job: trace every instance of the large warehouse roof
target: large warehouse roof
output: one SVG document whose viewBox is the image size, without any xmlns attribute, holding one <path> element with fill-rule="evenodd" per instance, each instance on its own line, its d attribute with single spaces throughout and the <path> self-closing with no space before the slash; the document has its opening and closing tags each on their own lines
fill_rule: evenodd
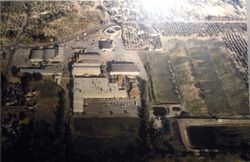
<svg viewBox="0 0 250 162">
<path fill-rule="evenodd" d="M 99 48 L 102 49 L 112 49 L 113 48 L 112 45 L 112 40 L 100 40 L 99 43 Z"/>
<path fill-rule="evenodd" d="M 45 60 L 53 61 L 57 56 L 61 58 L 59 58 L 56 60 L 62 61 L 63 55 L 62 50 L 63 52 L 63 48 L 61 47 L 59 47 L 60 51 L 60 56 L 58 56 L 59 53 L 57 49 L 53 48 L 39 49 L 35 49 L 31 50 L 30 55 L 30 57 L 31 61 L 35 61 L 33 62 Z"/>
<path fill-rule="evenodd" d="M 90 52 L 86 53 L 80 53 L 79 56 L 79 60 L 91 60 L 96 59 L 101 60 L 101 55 L 99 53 L 93 52 Z"/>
<path fill-rule="evenodd" d="M 101 73 L 100 66 L 76 66 L 78 65 L 74 66 L 72 72 L 74 76 L 99 76 Z"/>
<path fill-rule="evenodd" d="M 57 54 L 55 49 L 44 49 L 43 51 L 44 55 L 43 55 L 45 59 L 49 60 L 54 59 L 54 56 L 55 58 Z"/>
<path fill-rule="evenodd" d="M 127 91 L 125 90 L 119 90 L 117 83 L 109 83 L 109 82 L 108 78 L 92 78 L 76 77 L 74 80 L 74 112 L 83 112 L 83 100 L 89 98 L 127 98 L 128 96 Z"/>
<path fill-rule="evenodd" d="M 32 51 L 31 49 L 30 58 L 31 59 L 37 59 L 42 60 L 43 58 L 43 50 L 41 49 L 33 49 Z"/>
<path fill-rule="evenodd" d="M 111 67 L 111 71 L 118 72 L 135 72 L 139 71 L 139 69 L 137 65 L 133 64 L 112 64 Z"/>
<path fill-rule="evenodd" d="M 79 61 L 78 60 L 77 64 L 73 65 L 74 66 L 82 66 L 80 65 L 85 66 L 83 65 L 88 66 L 100 66 L 102 63 L 100 59 L 83 59 Z"/>
<path fill-rule="evenodd" d="M 139 75 L 139 71 L 140 73 L 138 66 L 134 64 L 112 64 L 111 66 L 111 70 L 110 75 L 130 75 L 135 76 Z"/>
<path fill-rule="evenodd" d="M 77 94 L 78 97 L 85 98 L 122 98 L 127 97 L 127 93 L 126 90 L 120 90 L 118 89 L 118 85 L 115 83 L 109 83 L 109 82 L 108 78 L 92 78 L 76 77 L 74 80 L 74 93 Z"/>
</svg>

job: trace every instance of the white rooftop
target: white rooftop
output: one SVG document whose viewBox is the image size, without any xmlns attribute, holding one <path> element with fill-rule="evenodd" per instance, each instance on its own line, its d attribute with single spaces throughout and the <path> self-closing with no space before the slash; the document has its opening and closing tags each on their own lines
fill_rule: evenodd
<svg viewBox="0 0 250 162">
<path fill-rule="evenodd" d="M 74 80 L 74 112 L 82 112 L 83 110 L 83 103 L 84 99 L 91 98 L 128 98 L 128 95 L 126 90 L 119 90 L 118 85 L 117 83 L 109 83 L 109 82 L 108 78 L 92 78 L 76 77 Z"/>
<path fill-rule="evenodd" d="M 92 78 L 76 77 L 74 80 L 74 94 L 77 94 L 76 98 L 111 98 L 127 97 L 127 93 L 126 90 L 119 90 L 118 88 L 118 84 L 116 83 L 109 83 L 109 82 L 108 78 Z"/>
</svg>

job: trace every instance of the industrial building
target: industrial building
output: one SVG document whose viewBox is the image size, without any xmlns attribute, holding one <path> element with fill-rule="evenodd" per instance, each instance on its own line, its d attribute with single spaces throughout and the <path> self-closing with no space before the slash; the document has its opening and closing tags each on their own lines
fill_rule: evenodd
<svg viewBox="0 0 250 162">
<path fill-rule="evenodd" d="M 83 64 L 77 64 L 77 63 L 73 65 L 73 68 L 72 73 L 74 77 L 79 76 L 97 76 L 101 75 L 101 71 L 100 66 L 87 66 Z"/>
<path fill-rule="evenodd" d="M 38 68 L 36 67 L 26 67 L 28 68 L 21 67 L 20 70 L 21 73 L 41 73 L 41 74 L 46 76 L 53 75 L 62 75 L 62 69 L 63 67 L 61 63 L 57 63 L 59 64 L 54 64 L 44 65 Z"/>
<path fill-rule="evenodd" d="M 103 51 L 112 51 L 113 49 L 113 41 L 108 39 L 101 39 L 99 42 L 99 48 Z"/>
<path fill-rule="evenodd" d="M 74 77 L 77 76 L 100 76 L 101 74 L 101 67 L 102 63 L 100 55 L 96 53 L 90 53 L 92 54 L 87 53 L 85 54 L 80 54 L 76 57 L 78 57 L 78 61 L 73 64 L 72 67 L 72 74 Z"/>
<path fill-rule="evenodd" d="M 42 65 L 42 66 L 38 68 L 39 67 L 21 67 L 20 69 L 20 73 L 28 73 L 32 74 L 35 73 L 39 73 L 45 76 L 53 76 L 53 77 L 55 81 L 55 82 L 59 84 L 61 80 L 62 75 L 62 71 L 63 67 L 62 63 L 58 63 L 54 64 Z"/>
<path fill-rule="evenodd" d="M 83 53 L 79 52 L 78 54 L 77 52 L 77 62 L 83 60 L 100 60 L 101 62 L 102 59 L 100 54 L 96 52 L 89 52 Z"/>
<path fill-rule="evenodd" d="M 123 98 L 128 98 L 127 90 L 120 90 L 117 83 L 110 83 L 108 78 L 89 78 L 79 77 L 75 77 L 74 80 L 74 106 L 73 111 L 77 113 L 77 112 L 80 113 L 84 112 L 84 107 L 86 99 L 100 99 Z"/>
<path fill-rule="evenodd" d="M 43 61 L 50 62 L 62 62 L 64 57 L 64 47 L 59 46 L 59 47 L 50 48 L 40 49 L 32 49 L 30 52 L 29 58 L 31 63 L 33 64 L 37 64 L 43 62 Z"/>
<path fill-rule="evenodd" d="M 113 76 L 121 75 L 132 76 L 139 76 L 140 74 L 140 72 L 138 66 L 134 64 L 119 64 L 113 63 L 115 64 L 111 64 L 111 68 L 110 75 Z"/>
</svg>

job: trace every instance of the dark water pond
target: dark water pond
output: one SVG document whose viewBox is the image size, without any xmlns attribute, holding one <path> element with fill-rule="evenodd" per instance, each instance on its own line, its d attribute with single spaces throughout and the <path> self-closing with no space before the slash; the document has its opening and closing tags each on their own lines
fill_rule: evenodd
<svg viewBox="0 0 250 162">
<path fill-rule="evenodd" d="M 250 126 L 232 127 L 226 127 L 220 126 L 222 127 L 211 126 L 203 127 L 193 126 L 188 129 L 188 131 L 191 142 L 197 149 L 216 149 L 220 150 L 239 151 L 243 151 L 250 150 Z"/>
<path fill-rule="evenodd" d="M 165 116 L 167 113 L 167 111 L 165 107 L 153 107 L 153 114 L 156 116 Z"/>
</svg>

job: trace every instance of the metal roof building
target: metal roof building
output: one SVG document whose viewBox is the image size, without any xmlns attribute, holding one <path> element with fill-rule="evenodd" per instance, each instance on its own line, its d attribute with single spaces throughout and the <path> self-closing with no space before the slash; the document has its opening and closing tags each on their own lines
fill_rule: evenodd
<svg viewBox="0 0 250 162">
<path fill-rule="evenodd" d="M 134 64 L 111 64 L 111 68 L 110 75 L 122 75 L 135 76 L 139 76 L 140 74 L 140 72 L 138 66 Z"/>
<path fill-rule="evenodd" d="M 95 59 L 101 60 L 101 55 L 99 53 L 93 52 L 89 52 L 85 53 L 80 53 L 79 56 L 78 60 L 80 61 L 83 60 L 97 60 Z"/>
<path fill-rule="evenodd" d="M 101 75 L 101 71 L 100 66 L 90 66 L 92 65 L 88 66 L 84 65 L 74 64 L 73 66 L 72 73 L 74 77 L 77 76 L 97 76 Z"/>
<path fill-rule="evenodd" d="M 101 75 L 101 67 L 102 63 L 100 54 L 95 52 L 91 52 L 87 53 L 79 54 L 79 58 L 77 62 L 72 65 L 73 69 L 72 68 L 72 73 L 74 77 L 77 76 L 97 76 Z"/>
<path fill-rule="evenodd" d="M 79 61 L 75 64 L 78 65 L 80 65 L 85 66 L 83 65 L 88 66 L 101 66 L 102 64 L 101 60 L 97 59 L 83 59 Z"/>
<path fill-rule="evenodd" d="M 102 50 L 110 51 L 113 50 L 113 44 L 112 46 L 113 41 L 108 39 L 101 39 L 99 42 L 99 48 Z"/>
<path fill-rule="evenodd" d="M 64 47 L 59 46 L 58 48 L 53 48 L 37 49 L 32 49 L 30 53 L 30 57 L 29 55 L 30 60 L 32 63 L 36 63 L 41 62 L 45 60 L 51 62 L 62 62 L 64 57 Z"/>
<path fill-rule="evenodd" d="M 44 59 L 49 61 L 53 61 L 53 60 L 56 56 L 57 55 L 57 51 L 54 49 L 44 49 L 43 51 L 43 55 Z"/>
<path fill-rule="evenodd" d="M 33 49 L 32 51 L 31 49 L 30 56 L 29 57 L 31 62 L 40 62 L 44 60 L 43 54 L 43 50 L 41 49 Z"/>
<path fill-rule="evenodd" d="M 57 64 L 45 65 L 40 68 L 35 68 L 31 67 L 25 68 L 20 68 L 20 72 L 23 73 L 39 73 L 45 76 L 54 75 L 62 75 L 62 68 L 63 68 L 61 63 Z"/>
</svg>

